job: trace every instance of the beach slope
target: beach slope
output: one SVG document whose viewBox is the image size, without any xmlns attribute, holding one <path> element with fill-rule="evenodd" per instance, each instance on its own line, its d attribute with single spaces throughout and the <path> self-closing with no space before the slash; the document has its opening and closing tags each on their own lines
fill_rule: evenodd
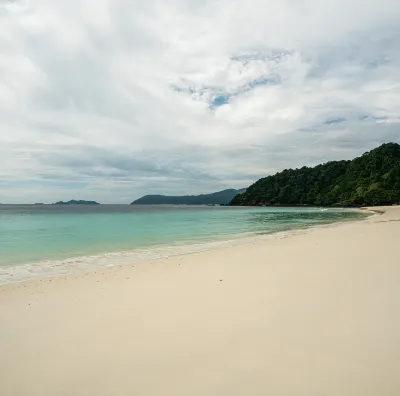
<svg viewBox="0 0 400 396">
<path fill-rule="evenodd" d="M 242 396 L 396 396 L 400 395 L 400 207 L 387 207 L 384 214 L 362 221 L 310 230 L 306 233 L 262 242 L 258 241 L 216 250 L 91 272 L 0 286 L 0 395 L 9 396 Z"/>
</svg>

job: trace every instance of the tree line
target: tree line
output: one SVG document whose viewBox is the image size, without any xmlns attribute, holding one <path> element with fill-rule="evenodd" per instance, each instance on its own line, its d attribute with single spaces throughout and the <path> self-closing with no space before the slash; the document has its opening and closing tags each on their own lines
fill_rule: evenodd
<svg viewBox="0 0 400 396">
<path fill-rule="evenodd" d="M 231 201 L 230 205 L 305 205 L 328 206 L 355 206 L 400 204 L 400 145 L 396 143 L 387 143 L 352 160 L 333 161 L 313 167 L 303 167 L 299 169 L 287 169 L 274 175 L 260 179 L 248 188 L 245 193 L 237 194 Z"/>
</svg>

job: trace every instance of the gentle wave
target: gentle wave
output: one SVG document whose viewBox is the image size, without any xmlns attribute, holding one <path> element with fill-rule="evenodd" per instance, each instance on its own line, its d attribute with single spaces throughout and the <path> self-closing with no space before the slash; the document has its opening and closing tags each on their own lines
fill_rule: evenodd
<svg viewBox="0 0 400 396">
<path fill-rule="evenodd" d="M 176 245 L 157 247 L 146 249 L 136 249 L 129 251 L 114 252 L 76 257 L 60 260 L 47 260 L 14 266 L 0 267 L 0 284 L 5 284 L 25 281 L 27 280 L 87 271 L 99 268 L 104 268 L 130 264 L 134 264 L 140 262 L 160 259 L 187 254 L 197 253 L 248 242 L 252 240 L 256 241 L 262 239 L 283 237 L 286 232 L 280 232 L 274 234 L 258 236 L 243 236 L 240 238 L 201 243 L 195 243 L 183 245 Z"/>
<path fill-rule="evenodd" d="M 32 279 L 44 278 L 54 276 L 58 276 L 88 271 L 92 271 L 98 268 L 106 268 L 127 265 L 131 265 L 146 261 L 165 259 L 170 257 L 203 252 L 228 247 L 251 243 L 261 243 L 273 239 L 282 239 L 291 236 L 305 233 L 313 229 L 324 228 L 335 226 L 345 222 L 347 223 L 357 221 L 353 219 L 349 219 L 341 222 L 329 223 L 294 228 L 283 231 L 256 234 L 252 233 L 247 233 L 239 236 L 231 235 L 225 237 L 229 239 L 216 240 L 211 242 L 179 244 L 167 246 L 157 246 L 146 249 L 136 249 L 132 250 L 91 255 L 70 258 L 62 260 L 47 260 L 15 266 L 0 267 L 0 285 L 20 282 Z"/>
<path fill-rule="evenodd" d="M 210 250 L 242 243 L 261 241 L 272 238 L 280 238 L 315 227 L 363 218 L 369 214 L 358 211 L 346 211 L 322 208 L 285 208 L 193 209 L 174 209 L 162 210 L 156 207 L 153 211 L 110 207 L 105 206 L 97 215 L 81 213 L 58 211 L 51 207 L 52 213 L 47 213 L 43 208 L 13 208 L 4 210 L 0 219 L 0 284 L 19 282 L 34 278 L 40 278 L 127 264 Z"/>
</svg>

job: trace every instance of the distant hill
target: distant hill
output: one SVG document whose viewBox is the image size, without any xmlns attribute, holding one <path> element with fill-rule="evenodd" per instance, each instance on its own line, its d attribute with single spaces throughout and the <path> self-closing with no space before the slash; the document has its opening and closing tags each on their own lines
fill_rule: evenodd
<svg viewBox="0 0 400 396">
<path fill-rule="evenodd" d="M 68 201 L 59 201 L 53 204 L 58 205 L 99 205 L 99 203 L 95 201 L 76 200 L 75 200 L 72 200 Z"/>
<path fill-rule="evenodd" d="M 395 143 L 387 143 L 352 160 L 334 161 L 313 167 L 303 167 L 299 169 L 288 169 L 271 176 L 266 177 L 259 180 L 248 188 L 245 193 L 240 193 L 233 198 L 230 205 L 295 205 L 354 206 L 400 204 L 400 145 Z"/>
<path fill-rule="evenodd" d="M 224 204 L 228 204 L 236 194 L 243 193 L 246 189 L 228 189 L 210 194 L 195 195 L 179 196 L 151 195 L 146 195 L 136 200 L 131 204 L 154 205 L 164 204 L 179 205 L 179 204 L 186 205 L 201 205 Z"/>
</svg>

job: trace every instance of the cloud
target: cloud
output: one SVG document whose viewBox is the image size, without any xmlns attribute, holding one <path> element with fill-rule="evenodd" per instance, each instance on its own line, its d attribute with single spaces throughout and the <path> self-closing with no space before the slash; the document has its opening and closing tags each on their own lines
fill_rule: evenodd
<svg viewBox="0 0 400 396">
<path fill-rule="evenodd" d="M 343 117 L 339 117 L 335 118 L 331 118 L 325 121 L 324 124 L 326 125 L 339 124 L 343 123 L 347 121 L 347 119 Z"/>
<path fill-rule="evenodd" d="M 198 100 L 203 101 L 208 104 L 210 108 L 218 107 L 227 104 L 237 97 L 260 86 L 280 84 L 280 77 L 276 71 L 278 62 L 282 60 L 282 53 L 279 52 L 268 57 L 257 53 L 251 55 L 233 56 L 224 69 L 217 70 L 215 74 L 209 76 L 202 81 L 195 77 L 192 80 L 190 75 L 184 79 L 182 78 L 180 84 L 173 84 L 171 87 L 174 91 L 187 94 L 194 100 Z"/>
<path fill-rule="evenodd" d="M 397 0 L 346 1 L 286 0 L 277 3 L 270 0 L 183 0 L 135 2 L 124 0 L 0 1 L 0 168 L 0 202 L 27 202 L 77 198 L 126 203 L 146 193 L 178 194 L 208 192 L 228 187 L 245 187 L 258 178 L 285 168 L 319 163 L 333 159 L 350 158 L 386 141 L 400 141 L 400 7 Z"/>
</svg>

